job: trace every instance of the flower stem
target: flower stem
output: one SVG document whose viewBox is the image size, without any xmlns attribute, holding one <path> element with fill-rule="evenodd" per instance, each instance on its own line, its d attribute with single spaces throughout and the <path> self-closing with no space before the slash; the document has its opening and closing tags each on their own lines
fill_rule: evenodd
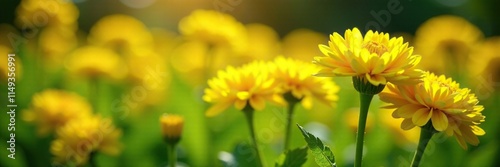
<svg viewBox="0 0 500 167">
<path fill-rule="evenodd" d="M 262 167 L 264 166 L 262 160 L 260 152 L 256 138 L 254 130 L 253 117 L 254 112 L 253 109 L 246 109 L 252 107 L 246 107 L 243 111 L 245 114 L 248 124 L 252 140 L 253 143 L 255 148 L 257 159 L 259 166 Z"/>
<path fill-rule="evenodd" d="M 291 126 L 293 118 L 293 114 L 295 106 L 296 103 L 290 103 L 288 108 L 287 119 L 286 129 L 284 151 L 287 151 L 289 149 L 291 134 Z"/>
<path fill-rule="evenodd" d="M 411 167 L 418 167 L 422 158 L 424 152 L 428 143 L 432 137 L 436 132 L 433 127 L 431 121 L 428 122 L 428 123 L 421 128 L 419 143 L 416 151 L 411 164 Z"/>
<path fill-rule="evenodd" d="M 98 166 L 95 158 L 96 154 L 96 152 L 94 151 L 92 151 L 89 156 L 89 166 L 92 167 L 96 167 Z"/>
<path fill-rule="evenodd" d="M 176 167 L 177 158 L 176 151 L 176 144 L 168 144 L 168 152 L 169 160 L 168 158 L 169 164 L 169 166 L 172 167 Z"/>
<path fill-rule="evenodd" d="M 356 139 L 356 145 L 355 162 L 354 166 L 357 167 L 361 167 L 362 161 L 363 150 L 364 138 L 366 122 L 368 112 L 371 101 L 374 95 L 372 94 L 368 94 L 360 93 L 360 110 L 359 117 L 357 134 Z"/>
</svg>

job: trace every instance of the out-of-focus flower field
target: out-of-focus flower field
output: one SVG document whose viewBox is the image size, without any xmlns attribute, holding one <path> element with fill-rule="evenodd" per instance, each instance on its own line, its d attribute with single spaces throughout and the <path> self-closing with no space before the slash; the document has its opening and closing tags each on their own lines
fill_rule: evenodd
<svg viewBox="0 0 500 167">
<path fill-rule="evenodd" d="M 363 60 L 367 63 L 347 68 L 339 59 L 325 59 L 325 55 L 341 54 L 350 55 L 358 53 L 346 51 L 354 46 L 339 45 L 341 39 L 357 38 L 355 31 L 359 29 L 364 36 L 369 30 L 387 33 L 388 36 L 368 41 L 369 46 L 362 45 L 364 51 L 381 55 L 385 52 L 393 52 L 378 44 L 386 42 L 392 48 L 399 44 L 401 54 L 421 55 L 410 59 L 416 68 L 453 78 L 458 85 L 442 78 L 442 83 L 450 84 L 449 89 L 468 88 L 465 92 L 447 95 L 454 102 L 472 103 L 474 110 L 482 113 L 485 117 L 479 126 L 485 133 L 471 125 L 474 132 L 458 130 L 449 113 L 444 125 L 438 124 L 431 112 L 432 122 L 439 131 L 428 144 L 420 166 L 500 166 L 500 160 L 500 110 L 500 3 L 491 1 L 453 0 L 416 1 L 392 0 L 378 4 L 366 1 L 307 1 L 191 0 L 187 1 L 165 0 L 108 0 L 104 1 L 80 0 L 22 0 L 0 2 L 0 107 L 0 166 L 11 167 L 38 166 L 94 166 L 147 167 L 170 166 L 175 158 L 177 166 L 258 166 L 257 157 L 249 130 L 253 131 L 264 166 L 274 166 L 284 150 L 307 146 L 297 123 L 316 136 L 333 151 L 337 166 L 354 166 L 360 99 L 351 78 L 338 75 L 355 76 L 363 65 L 380 67 L 370 61 L 380 61 L 389 66 L 400 66 L 391 62 L 401 58 L 375 60 L 362 57 L 357 60 L 345 60 L 353 64 Z M 381 100 L 399 100 L 394 97 L 379 98 L 376 94 L 369 109 L 366 125 L 363 166 L 409 166 L 419 141 L 421 119 L 395 107 L 403 108 L 401 102 L 394 102 L 391 108 Z M 366 75 L 373 85 L 388 84 L 394 93 L 396 87 L 387 83 L 406 77 L 412 79 L 413 71 L 405 71 L 386 78 Z M 304 166 L 317 166 L 310 150 Z M 439 90 L 436 98 L 445 99 L 445 90 Z M 407 89 L 402 94 L 418 94 Z M 460 95 L 468 96 L 466 100 L 457 100 Z M 475 97 L 484 108 L 475 105 Z M 330 72 L 324 68 L 340 67 Z M 346 29 L 353 29 L 353 35 L 347 33 Z M 482 121 L 480 116 L 467 115 Z"/>
</svg>

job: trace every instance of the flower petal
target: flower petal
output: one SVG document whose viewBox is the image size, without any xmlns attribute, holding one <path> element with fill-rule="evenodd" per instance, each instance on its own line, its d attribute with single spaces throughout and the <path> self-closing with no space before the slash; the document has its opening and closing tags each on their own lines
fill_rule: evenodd
<svg viewBox="0 0 500 167">
<path fill-rule="evenodd" d="M 446 115 L 441 111 L 434 111 L 431 120 L 432 118 L 432 124 L 437 131 L 444 131 L 448 126 L 448 119 Z"/>
<path fill-rule="evenodd" d="M 413 114 L 412 121 L 416 126 L 423 126 L 428 122 L 432 115 L 432 108 L 429 112 L 429 109 L 425 108 L 422 108 L 418 110 Z"/>
<path fill-rule="evenodd" d="M 209 108 L 206 112 L 205 114 L 207 117 L 211 117 L 215 116 L 219 114 L 223 111 L 227 109 L 231 104 L 232 103 L 226 102 L 219 102 L 221 103 L 217 103 Z"/>
</svg>

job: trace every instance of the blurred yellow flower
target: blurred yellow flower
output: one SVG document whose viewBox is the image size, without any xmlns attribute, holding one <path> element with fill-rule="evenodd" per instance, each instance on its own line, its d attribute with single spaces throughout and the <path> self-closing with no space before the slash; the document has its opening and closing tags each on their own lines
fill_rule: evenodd
<svg viewBox="0 0 500 167">
<path fill-rule="evenodd" d="M 45 24 L 48 26 L 61 27 L 65 27 L 75 31 L 78 29 L 77 20 L 79 16 L 79 12 L 77 7 L 71 1 L 61 0 L 22 0 L 16 10 L 16 24 L 23 29 L 27 28 L 44 27 L 44 22 L 35 22 L 34 24 L 34 19 L 42 17 L 45 19 L 47 19 Z"/>
<path fill-rule="evenodd" d="M 473 53 L 466 64 L 468 67 L 468 71 L 471 78 L 476 79 L 476 77 L 481 75 L 489 79 L 491 76 L 491 81 L 498 83 L 500 82 L 500 50 L 499 52 L 500 44 L 500 36 L 492 37 L 485 40 Z M 490 86 L 495 86 L 494 83 L 486 83 Z"/>
<path fill-rule="evenodd" d="M 279 54 L 280 50 L 280 45 L 279 36 L 277 32 L 273 28 L 263 24 L 256 23 L 252 23 L 245 26 L 247 31 L 248 41 L 248 46 L 242 54 L 242 56 L 234 56 L 231 60 L 233 61 L 231 65 L 239 65 L 250 62 L 254 60 L 271 60 L 275 56 Z"/>
<path fill-rule="evenodd" d="M 183 18 L 179 23 L 179 29 L 180 33 L 189 39 L 201 40 L 207 42 L 213 46 L 220 47 L 227 47 L 232 48 L 235 52 L 240 52 L 244 50 L 247 44 L 247 40 L 246 31 L 244 25 L 236 20 L 235 18 L 230 15 L 223 13 L 211 10 L 195 10 L 189 15 Z"/>
<path fill-rule="evenodd" d="M 102 118 L 99 116 L 90 116 L 80 119 L 76 119 L 69 122 L 65 125 L 57 130 L 56 137 L 51 144 L 50 150 L 54 157 L 55 164 L 66 165 L 70 164 L 78 166 L 81 166 L 87 163 L 92 153 L 98 151 L 106 154 L 113 155 L 119 154 L 121 150 L 121 146 L 118 139 L 121 137 L 121 131 L 115 127 L 110 119 Z"/>
<path fill-rule="evenodd" d="M 93 25 L 90 31 L 88 38 L 89 43 L 100 46 L 103 46 L 111 48 L 115 51 L 120 54 L 126 54 L 133 53 L 137 54 L 146 52 L 154 50 L 154 40 L 152 35 L 148 28 L 139 20 L 131 16 L 119 14 L 116 14 L 103 17 Z"/>
<path fill-rule="evenodd" d="M 381 108 L 378 112 L 378 113 L 380 120 L 385 127 L 390 131 L 397 144 L 404 146 L 411 144 L 414 145 L 418 144 L 420 132 L 420 128 L 415 128 L 408 130 L 403 130 L 401 127 L 402 119 L 394 119 L 391 113 L 394 111 L 391 109 L 387 109 Z"/>
<path fill-rule="evenodd" d="M 47 61 L 52 64 L 46 67 L 51 67 L 53 66 L 60 67 L 61 62 L 68 53 L 76 48 L 78 43 L 78 39 L 76 33 L 72 30 L 68 28 L 64 27 L 45 27 L 41 32 L 38 41 L 38 45 L 44 56 Z"/>
<path fill-rule="evenodd" d="M 140 102 L 141 107 L 158 104 L 164 99 L 168 90 L 167 89 L 169 86 L 171 78 L 171 75 L 166 64 L 165 58 L 153 52 L 144 54 L 129 56 L 126 57 L 127 64 L 129 69 L 134 69 L 129 71 L 129 78 L 135 86 L 141 86 L 145 91 L 145 97 Z M 131 91 L 135 91 L 133 88 Z"/>
<path fill-rule="evenodd" d="M 184 123 L 184 118 L 178 115 L 168 114 L 163 114 L 160 118 L 160 123 L 162 135 L 164 139 L 168 142 L 172 142 L 174 144 L 178 142 L 181 137 L 183 129 Z"/>
<path fill-rule="evenodd" d="M 109 49 L 101 47 L 93 46 L 92 45 L 81 47 L 72 52 L 68 59 L 67 67 L 70 72 L 87 77 L 93 78 L 95 77 L 102 76 L 109 77 L 115 79 L 120 79 L 124 77 L 127 72 L 127 69 L 125 65 L 123 60 L 116 53 Z"/>
<path fill-rule="evenodd" d="M 319 67 L 313 64 L 290 58 L 286 58 L 279 56 L 268 66 L 272 67 L 270 70 L 272 78 L 275 78 L 280 87 L 279 92 L 282 94 L 289 92 L 293 95 L 294 98 L 301 100 L 301 104 L 307 109 L 311 109 L 313 103 L 313 99 L 318 100 L 332 107 L 339 97 L 335 94 L 339 91 L 339 87 L 329 78 L 315 77 L 312 76 L 312 73 L 319 71 Z"/>
<path fill-rule="evenodd" d="M 82 97 L 74 93 L 58 90 L 54 90 L 50 89 L 38 93 L 33 96 L 30 109 L 29 109 L 23 113 L 23 119 L 28 122 L 37 124 L 38 130 L 39 135 L 46 135 L 49 133 L 71 121 L 79 119 L 88 116 L 92 113 L 92 109 L 89 103 Z"/>
<path fill-rule="evenodd" d="M 453 74 L 449 72 L 456 72 L 460 69 L 455 69 L 457 64 L 465 64 L 470 53 L 483 39 L 483 34 L 478 28 L 466 20 L 460 17 L 448 15 L 443 15 L 441 16 L 433 17 L 422 24 L 416 31 L 414 44 L 416 53 L 422 55 L 422 61 L 419 66 L 424 70 L 428 70 L 440 74 Z"/>
<path fill-rule="evenodd" d="M 424 75 L 423 82 L 415 85 L 407 86 L 397 86 L 392 84 L 388 84 L 384 91 L 379 94 L 381 100 L 391 105 L 384 107 L 390 109 L 396 109 L 393 113 L 393 118 L 405 118 L 401 124 L 401 129 L 408 130 L 418 126 L 423 126 L 431 120 L 433 128 L 440 132 L 444 132 L 449 136 L 454 135 L 461 146 L 465 149 L 467 148 L 465 141 L 473 145 L 478 145 L 479 141 L 476 135 L 484 135 L 485 131 L 478 126 L 485 118 L 480 112 L 485 108 L 481 105 L 477 105 L 479 102 L 475 95 L 470 93 L 471 90 L 466 88 L 460 88 L 458 83 L 449 78 L 447 78 L 443 75 L 439 76 L 426 72 Z"/>
<path fill-rule="evenodd" d="M 217 73 L 217 77 L 213 78 L 208 81 L 208 88 L 205 89 L 205 93 L 203 96 L 204 101 L 215 104 L 206 111 L 206 116 L 213 116 L 217 115 L 229 107 L 234 104 L 235 108 L 242 111 L 248 104 L 252 109 L 259 110 L 265 109 L 266 100 L 277 103 L 283 104 L 283 100 L 279 98 L 275 91 L 278 85 L 269 73 L 268 68 L 268 64 L 260 61 L 255 61 L 237 68 L 229 66 L 224 70 L 222 70 Z"/>
<path fill-rule="evenodd" d="M 413 55 L 413 48 L 408 46 L 408 43 L 403 43 L 403 38 L 389 38 L 389 34 L 370 31 L 363 37 L 358 29 L 354 28 L 353 30 L 347 29 L 343 37 L 337 33 L 330 35 L 329 46 L 323 45 L 319 45 L 320 51 L 325 55 L 313 58 L 315 63 L 323 67 L 315 76 L 359 76 L 366 79 L 373 85 L 377 86 L 387 84 L 388 82 L 396 84 L 409 84 L 418 83 L 421 76 L 421 71 L 414 68 L 420 61 L 421 57 L 417 55 Z"/>
<path fill-rule="evenodd" d="M 324 43 L 328 40 L 326 35 L 324 34 L 307 29 L 296 29 L 286 35 L 283 39 L 282 43 L 283 55 L 294 58 L 300 60 L 309 62 L 313 60 L 314 56 L 320 55 L 322 54 L 318 49 L 317 43 Z"/>
<path fill-rule="evenodd" d="M 154 49 L 158 54 L 166 56 L 171 55 L 173 50 L 180 42 L 180 37 L 175 33 L 169 30 L 163 28 L 159 28 L 155 27 L 157 28 L 151 28 L 151 33 L 153 36 L 154 45 Z"/>
</svg>

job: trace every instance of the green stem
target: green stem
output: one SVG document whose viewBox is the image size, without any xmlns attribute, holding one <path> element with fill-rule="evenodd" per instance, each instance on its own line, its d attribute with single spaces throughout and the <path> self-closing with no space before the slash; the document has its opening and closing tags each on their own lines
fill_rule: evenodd
<svg viewBox="0 0 500 167">
<path fill-rule="evenodd" d="M 428 122 L 428 123 L 421 128 L 419 143 L 416 151 L 411 164 L 411 167 L 418 167 L 422 158 L 422 157 L 427 145 L 432 137 L 435 133 L 436 132 L 433 128 L 431 121 Z"/>
<path fill-rule="evenodd" d="M 92 151 L 89 156 L 89 163 L 90 167 L 97 167 L 97 163 L 95 159 L 96 152 L 94 151 Z"/>
<path fill-rule="evenodd" d="M 172 167 L 176 167 L 177 158 L 176 151 L 176 145 L 174 144 L 168 144 L 168 152 L 169 160 L 168 158 L 169 164 L 169 166 Z"/>
<path fill-rule="evenodd" d="M 264 166 L 262 160 L 260 152 L 256 138 L 254 130 L 253 117 L 254 112 L 253 109 L 246 109 L 252 107 L 246 107 L 243 111 L 245 114 L 248 124 L 249 127 L 252 140 L 253 143 L 255 148 L 257 159 L 259 166 L 262 167 Z M 247 105 L 249 105 L 248 103 Z"/>
<path fill-rule="evenodd" d="M 363 150 L 364 138 L 366 122 L 368 112 L 371 101 L 374 95 L 372 94 L 368 94 L 360 93 L 360 109 L 358 127 L 356 139 L 356 145 L 355 162 L 354 166 L 357 167 L 361 167 L 362 162 Z"/>
<path fill-rule="evenodd" d="M 287 118 L 286 131 L 285 136 L 284 151 L 287 151 L 289 149 L 291 134 L 291 126 L 293 118 L 293 114 L 295 106 L 296 103 L 290 103 L 288 109 Z"/>
</svg>

